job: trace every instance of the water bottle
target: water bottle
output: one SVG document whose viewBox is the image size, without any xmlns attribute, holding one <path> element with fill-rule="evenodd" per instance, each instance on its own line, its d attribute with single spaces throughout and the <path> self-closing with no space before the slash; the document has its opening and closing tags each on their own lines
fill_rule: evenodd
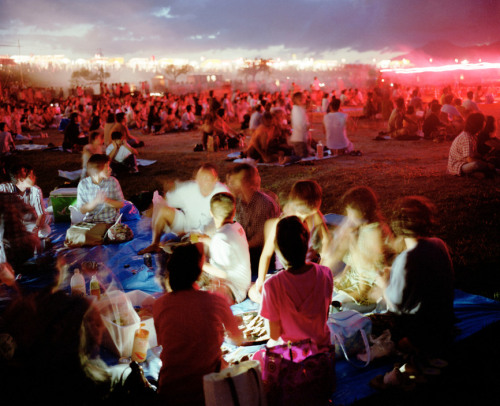
<svg viewBox="0 0 500 406">
<path fill-rule="evenodd" d="M 140 328 L 135 331 L 134 339 L 131 360 L 138 362 L 144 362 L 146 359 L 149 342 L 149 331 L 143 328 L 145 325 L 144 323 L 140 323 Z"/>
<path fill-rule="evenodd" d="M 96 275 L 94 274 L 91 279 L 90 284 L 90 294 L 96 296 L 98 301 L 100 298 L 100 294 L 101 294 L 99 282 L 97 279 Z"/>
<path fill-rule="evenodd" d="M 71 293 L 74 295 L 80 296 L 84 296 L 86 293 L 85 280 L 83 275 L 81 274 L 79 269 L 75 269 L 70 281 Z"/>
<path fill-rule="evenodd" d="M 320 141 L 319 141 L 316 147 L 317 157 L 317 159 L 322 159 L 324 155 L 324 151 L 322 142 Z"/>
</svg>

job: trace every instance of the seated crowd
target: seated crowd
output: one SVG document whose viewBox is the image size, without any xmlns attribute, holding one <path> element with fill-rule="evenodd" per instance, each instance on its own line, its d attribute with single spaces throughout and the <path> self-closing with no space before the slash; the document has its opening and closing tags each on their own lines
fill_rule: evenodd
<svg viewBox="0 0 500 406">
<path fill-rule="evenodd" d="M 409 346 L 423 358 L 445 356 L 453 335 L 453 270 L 446 244 L 431 235 L 437 212 L 429 200 L 411 195 L 395 203 L 392 216 L 387 222 L 382 216 L 375 191 L 365 186 L 354 187 L 344 194 L 341 202 L 345 220 L 332 231 L 320 211 L 322 190 L 317 181 L 301 180 L 294 183 L 285 202 L 280 202 L 269 192 L 261 191 L 258 169 L 243 162 L 234 166 L 227 175 L 225 185 L 219 181 L 217 170 L 212 164 L 204 164 L 194 173 L 194 180 L 180 183 L 163 197 L 156 195 L 153 200 L 152 243 L 139 253 L 163 251 L 162 233 L 172 233 L 183 241 L 164 266 L 164 295 L 155 303 L 154 316 L 158 342 L 163 347 L 158 394 L 172 404 L 203 404 L 202 376 L 224 367 L 220 349 L 225 331 L 238 344 L 243 338 L 229 307 L 248 298 L 261 303 L 260 314 L 266 320 L 270 338 L 279 343 L 310 338 L 319 352 L 328 350 L 330 333 L 326 323 L 331 302 L 338 299 L 346 308 L 380 312 L 401 352 Z M 44 213 L 38 206 L 41 193 L 37 194 L 32 167 L 22 166 L 12 170 L 12 183 L 4 185 L 0 196 L 3 214 L 1 228 L 3 240 L 19 243 L 0 246 L 2 283 L 15 287 L 19 252 L 29 246 L 32 254 L 46 223 Z M 87 176 L 79 182 L 76 206 L 87 223 L 101 225 L 98 231 L 102 234 L 114 223 L 124 202 L 119 182 L 111 175 L 110 158 L 103 153 L 91 155 L 87 161 Z M 74 306 L 70 297 L 64 298 L 54 284 L 49 290 L 34 295 L 21 295 L 8 310 L 0 325 L 4 347 L 12 349 L 13 353 L 1 352 L 2 363 L 24 366 L 36 351 L 33 342 L 27 342 L 14 317 L 27 305 L 42 318 L 51 317 L 50 306 Z M 78 364 L 85 371 L 87 384 L 95 381 L 97 386 L 90 392 L 94 396 L 104 396 L 96 388 L 109 388 L 112 373 L 99 359 L 94 350 L 99 341 L 94 332 L 84 330 L 72 337 L 57 336 L 49 339 L 62 345 L 68 340 L 80 345 L 66 350 L 76 357 L 68 367 L 76 368 L 72 376 L 77 379 Z M 87 328 L 97 328 L 87 307 L 82 305 L 81 311 L 72 322 L 76 328 L 81 322 Z M 61 358 L 43 381 L 48 385 L 49 377 L 70 360 Z M 11 236 L 20 223 L 26 230 L 19 240 Z M 417 327 L 432 322 L 433 329 Z M 30 217 L 19 210 L 33 210 Z M 41 310 L 38 303 L 47 303 L 47 308 Z M 44 332 L 35 330 L 34 337 Z"/>
<path fill-rule="evenodd" d="M 226 334 L 236 344 L 242 344 L 242 335 L 230 306 L 248 299 L 258 303 L 270 338 L 279 344 L 311 338 L 318 353 L 327 351 L 331 334 L 326 324 L 332 299 L 341 302 L 344 308 L 382 314 L 376 321 L 390 332 L 398 351 L 416 353 L 421 361 L 447 357 L 453 337 L 453 267 L 446 243 L 432 234 L 438 213 L 432 202 L 421 196 L 407 196 L 395 202 L 385 220 L 375 190 L 359 185 L 346 191 L 339 202 L 345 219 L 337 226 L 328 226 L 321 211 L 322 188 L 316 181 L 305 179 L 294 182 L 284 202 L 271 192 L 262 189 L 258 168 L 247 163 L 233 165 L 222 182 L 215 166 L 206 163 L 197 168 L 192 180 L 181 182 L 163 196 L 155 194 L 152 201 L 151 242 L 137 254 L 164 253 L 166 237 L 182 241 L 162 267 L 164 292 L 152 308 L 158 342 L 163 347 L 157 394 L 170 405 L 203 404 L 203 375 L 225 368 L 220 347 Z M 228 125 L 229 120 L 247 121 L 251 140 L 244 154 L 261 162 L 290 162 L 314 153 L 314 143 L 310 136 L 306 92 L 297 91 L 285 97 L 268 94 L 222 98 L 166 95 L 166 100 L 126 99 L 130 92 L 82 105 L 81 98 L 70 98 L 59 107 L 68 117 L 63 148 L 82 152 L 83 173 L 77 188 L 76 209 L 91 227 L 83 231 L 84 241 L 101 241 L 118 218 L 125 200 L 118 180 L 114 175 L 122 171 L 137 172 L 137 149 L 142 142 L 130 133 L 130 126 L 153 134 L 201 127 L 203 149 L 222 148 L 239 135 Z M 54 396 L 54 403 L 63 403 L 67 396 L 77 396 L 76 403 L 86 404 L 89 399 L 107 400 L 114 373 L 98 356 L 102 324 L 88 301 L 63 294 L 58 290 L 63 266 L 57 263 L 54 283 L 40 293 L 21 292 L 16 280 L 26 260 L 30 259 L 48 235 L 49 223 L 33 168 L 23 163 L 9 168 L 11 181 L 0 186 L 0 294 L 14 294 L 16 298 L 0 318 L 0 379 L 8 385 L 7 397 L 13 395 L 22 376 L 28 376 L 41 396 Z M 426 139 L 452 138 L 447 171 L 455 175 L 494 174 L 499 161 L 494 119 L 480 113 L 471 97 L 460 105 L 447 93 L 442 103 L 432 102 L 425 112 L 417 88 L 408 98 L 398 97 L 389 118 L 388 138 L 412 140 L 422 126 Z M 352 152 L 353 146 L 346 134 L 347 116 L 339 110 L 350 101 L 345 91 L 338 100 L 333 94 L 323 118 L 328 147 L 337 154 Z M 366 101 L 373 104 L 365 116 L 380 114 L 372 93 Z M 352 103 L 365 103 L 358 89 L 349 96 Z M 72 247 L 76 227 L 69 228 L 65 245 Z M 65 389 L 55 393 L 62 367 L 67 372 L 61 382 Z M 40 131 L 55 122 L 32 121 Z M 67 334 L 56 326 L 64 321 L 69 328 Z M 33 401 L 33 395 L 25 392 L 23 400 Z M 125 110 L 123 99 L 131 105 Z"/>
</svg>

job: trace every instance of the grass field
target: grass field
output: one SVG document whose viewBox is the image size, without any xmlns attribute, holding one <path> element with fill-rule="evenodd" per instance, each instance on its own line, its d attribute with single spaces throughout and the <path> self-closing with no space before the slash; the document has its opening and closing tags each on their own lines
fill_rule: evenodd
<svg viewBox="0 0 500 406">
<path fill-rule="evenodd" d="M 431 141 L 377 141 L 373 139 L 384 126 L 384 122 L 370 122 L 360 121 L 357 130 L 349 135 L 356 148 L 364 152 L 361 157 L 344 156 L 320 161 L 314 161 L 314 165 L 268 166 L 259 166 L 263 188 L 271 190 L 280 196 L 286 195 L 295 180 L 309 178 L 317 180 L 323 186 L 323 198 L 322 209 L 323 213 L 340 212 L 339 198 L 349 188 L 356 185 L 367 185 L 374 189 L 379 196 L 383 213 L 390 218 L 392 204 L 397 198 L 407 195 L 422 195 L 431 199 L 438 207 L 440 220 L 436 235 L 448 242 L 455 267 L 457 288 L 500 300 L 500 178 L 479 180 L 454 177 L 446 173 L 448 152 L 451 142 L 435 143 Z M 214 152 L 193 152 L 194 145 L 200 142 L 200 134 L 196 131 L 185 133 L 175 133 L 158 136 L 137 134 L 145 143 L 145 147 L 140 149 L 140 158 L 158 160 L 154 165 L 140 168 L 140 175 L 125 175 L 119 179 L 126 199 L 142 191 L 165 190 L 171 181 L 190 179 L 195 167 L 204 162 L 216 163 L 222 180 L 233 163 L 226 161 L 228 151 Z M 65 179 L 58 177 L 58 169 L 69 171 L 81 168 L 80 155 L 53 151 L 27 151 L 18 153 L 11 159 L 27 161 L 35 167 L 39 184 L 46 197 L 56 186 L 64 185 Z M 61 145 L 63 136 L 56 130 L 50 132 L 48 139 L 35 139 L 34 143 Z M 320 117 L 315 115 L 313 125 L 315 138 L 324 140 Z M 500 118 L 500 105 L 481 106 L 484 113 Z"/>
</svg>

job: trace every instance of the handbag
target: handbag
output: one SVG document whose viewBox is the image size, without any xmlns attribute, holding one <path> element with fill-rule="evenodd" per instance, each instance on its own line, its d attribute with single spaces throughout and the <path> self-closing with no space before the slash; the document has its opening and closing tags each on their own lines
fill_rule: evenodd
<svg viewBox="0 0 500 406">
<path fill-rule="evenodd" d="M 268 405 L 323 405 L 329 400 L 335 389 L 335 351 L 332 345 L 327 352 L 315 352 L 316 346 L 309 339 L 298 342 L 267 348 L 265 353 L 263 377 L 264 389 L 267 395 Z"/>
<path fill-rule="evenodd" d="M 203 377 L 203 386 L 206 406 L 265 406 L 266 402 L 261 375 L 260 363 L 257 361 L 245 361 L 233 366 L 225 369 L 220 372 L 208 374 Z"/>
<path fill-rule="evenodd" d="M 336 357 L 340 359 L 343 355 L 347 361 L 356 366 L 361 366 L 354 363 L 351 359 L 352 356 L 360 353 L 366 352 L 367 356 L 367 361 L 360 367 L 366 367 L 370 361 L 370 347 L 368 337 L 371 333 L 372 326 L 371 319 L 354 310 L 347 310 L 330 314 L 327 323 L 331 333 L 331 343 L 336 346 Z"/>
</svg>

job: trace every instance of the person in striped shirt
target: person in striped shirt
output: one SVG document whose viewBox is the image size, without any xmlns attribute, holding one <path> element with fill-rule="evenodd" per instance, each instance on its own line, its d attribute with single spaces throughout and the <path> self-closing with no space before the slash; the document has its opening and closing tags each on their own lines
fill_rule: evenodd
<svg viewBox="0 0 500 406">
<path fill-rule="evenodd" d="M 11 193 L 15 194 L 19 199 L 32 209 L 32 211 L 23 215 L 23 222 L 27 230 L 35 234 L 40 238 L 44 238 L 48 237 L 51 231 L 49 224 L 50 219 L 47 215 L 43 198 L 43 194 L 41 189 L 35 185 L 36 181 L 36 176 L 32 166 L 25 163 L 21 163 L 13 166 L 9 170 L 11 181 L 0 184 L 0 192 Z"/>
</svg>

